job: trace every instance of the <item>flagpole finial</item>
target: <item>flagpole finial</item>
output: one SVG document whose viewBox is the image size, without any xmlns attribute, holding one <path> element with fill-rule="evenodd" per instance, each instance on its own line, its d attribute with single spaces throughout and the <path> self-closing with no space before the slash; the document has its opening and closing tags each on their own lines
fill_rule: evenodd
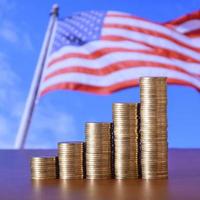
<svg viewBox="0 0 200 200">
<path fill-rule="evenodd" d="M 59 8 L 58 4 L 53 4 L 50 14 L 51 15 L 53 15 L 58 16 L 59 12 Z"/>
</svg>

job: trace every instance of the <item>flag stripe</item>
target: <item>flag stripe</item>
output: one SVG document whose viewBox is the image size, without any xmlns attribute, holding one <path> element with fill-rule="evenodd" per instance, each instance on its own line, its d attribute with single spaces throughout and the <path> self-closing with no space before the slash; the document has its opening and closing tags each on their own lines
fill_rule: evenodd
<svg viewBox="0 0 200 200">
<path fill-rule="evenodd" d="M 177 52 L 173 50 L 168 50 L 168 49 L 155 46 L 151 45 L 141 41 L 138 41 L 134 39 L 128 39 L 130 38 L 120 36 L 106 35 L 107 36 L 103 36 L 102 35 L 101 40 L 106 41 L 123 41 L 138 42 L 140 44 L 146 45 L 147 46 L 153 49 L 151 50 L 153 51 L 157 50 L 158 51 L 163 52 L 163 55 L 167 55 L 169 58 L 172 54 L 175 58 L 183 59 L 182 60 L 190 62 L 194 62 L 199 63 L 200 61 L 196 59 L 192 58 L 191 57 L 187 55 L 183 55 L 182 53 Z"/>
<path fill-rule="evenodd" d="M 200 48 L 195 48 L 195 47 L 191 45 L 191 40 L 188 41 L 188 44 L 184 43 L 183 42 L 173 38 L 172 36 L 165 35 L 156 31 L 149 30 L 145 29 L 143 29 L 133 26 L 122 24 L 124 25 L 111 23 L 107 23 L 103 25 L 105 26 L 103 27 L 107 28 L 111 28 L 122 29 L 135 32 L 141 33 L 156 37 L 162 38 L 168 41 L 175 43 L 175 44 L 181 46 L 179 47 L 183 47 L 191 49 L 195 51 L 200 52 Z M 180 33 L 179 36 L 180 38 Z"/>
<path fill-rule="evenodd" d="M 186 48 L 170 41 L 162 38 L 149 35 L 148 34 L 140 33 L 133 31 L 126 30 L 118 28 L 107 28 L 105 27 L 102 31 L 102 36 L 108 36 L 106 35 L 112 36 L 116 36 L 123 37 L 129 39 L 137 40 L 148 44 L 153 46 L 156 48 L 162 48 L 166 49 L 170 51 L 175 51 L 179 53 L 183 54 L 199 61 L 200 59 L 200 53 L 196 51 L 194 51 L 188 48 Z"/>
<path fill-rule="evenodd" d="M 191 20 L 183 23 L 179 25 L 175 26 L 174 27 L 175 30 L 181 33 L 185 33 L 183 34 L 193 31 L 198 30 L 200 26 L 200 19 L 198 20 Z"/>
<path fill-rule="evenodd" d="M 102 39 L 104 42 L 100 41 L 96 41 L 88 43 L 87 44 L 80 47 L 65 47 L 60 50 L 59 51 L 54 53 L 50 58 L 48 62 L 48 66 L 62 59 L 62 58 L 58 56 L 62 55 L 67 58 L 71 57 L 75 57 L 75 55 L 79 56 L 80 54 L 79 53 L 87 54 L 89 56 L 90 53 L 94 53 L 95 51 L 99 51 L 104 48 L 108 48 L 111 50 L 107 52 L 109 53 L 116 50 L 113 49 L 115 48 L 119 48 L 134 49 L 142 50 L 140 49 L 149 50 L 151 49 L 153 51 L 146 51 L 150 53 L 155 53 L 159 55 L 167 56 L 171 58 L 175 58 L 190 62 L 195 62 L 199 63 L 200 61 L 197 60 L 181 53 L 172 50 L 170 51 L 163 48 L 154 48 L 154 46 L 146 44 L 145 42 L 140 42 L 136 40 L 132 40 L 125 38 L 113 36 L 103 36 Z M 94 56 L 89 57 L 92 59 L 93 57 Z M 125 40 L 129 40 L 130 41 L 125 41 Z M 119 42 L 117 44 L 116 40 L 117 41 Z M 65 56 L 68 55 L 67 57 Z"/>
<path fill-rule="evenodd" d="M 89 60 L 95 60 L 102 57 L 106 55 L 117 53 L 125 53 L 123 52 L 132 53 L 142 53 L 148 55 L 160 56 L 162 59 L 162 56 L 164 60 L 168 59 L 170 63 L 175 62 L 175 63 L 178 62 L 182 65 L 186 62 L 195 66 L 195 72 L 200 66 L 200 62 L 192 62 L 189 58 L 185 57 L 181 57 L 178 55 L 171 53 L 170 55 L 167 53 L 157 49 L 153 51 L 143 50 L 136 50 L 121 48 L 104 48 L 106 49 L 101 49 L 94 52 L 90 54 L 78 53 L 74 53 L 62 54 L 56 58 L 49 61 L 48 66 L 48 67 L 52 67 L 56 64 L 63 61 L 68 61 L 68 59 L 75 58 L 81 58 Z M 171 59 L 173 58 L 174 60 L 172 61 Z"/>
<path fill-rule="evenodd" d="M 52 54 L 48 60 L 48 62 L 50 62 L 55 58 L 56 58 L 62 54 L 74 54 L 79 53 L 86 54 L 90 54 L 98 50 L 105 48 L 119 48 L 134 49 L 138 49 L 138 50 L 142 49 L 149 50 L 153 48 L 147 46 L 144 44 L 136 42 L 130 41 L 122 41 L 115 43 L 117 42 L 110 41 L 106 41 L 102 42 L 101 40 L 96 40 L 98 41 L 93 41 L 85 44 L 81 46 L 65 46 Z"/>
<path fill-rule="evenodd" d="M 116 52 L 108 54 L 95 59 L 86 59 L 77 57 L 73 58 L 64 59 L 53 65 L 45 70 L 45 75 L 48 74 L 52 73 L 56 71 L 64 68 L 76 66 L 85 67 L 93 69 L 100 69 L 109 65 L 114 64 L 112 65 L 119 63 L 117 62 L 130 61 L 138 61 L 155 62 L 162 63 L 168 65 L 176 65 L 178 69 L 179 68 L 189 72 L 192 73 L 200 74 L 200 64 L 192 63 L 185 62 L 177 59 L 173 59 L 173 60 L 163 56 L 155 55 L 149 55 L 145 53 L 135 52 Z"/>
<path fill-rule="evenodd" d="M 198 81 L 200 78 L 200 73 L 198 74 L 191 73 L 183 69 L 179 68 L 176 66 L 163 64 L 163 63 L 154 62 L 138 61 L 125 61 L 121 62 L 115 63 L 99 69 L 94 69 L 85 67 L 75 66 L 63 68 L 47 75 L 45 76 L 44 81 L 45 81 L 53 77 L 64 74 L 73 73 L 78 73 L 89 74 L 98 76 L 102 76 L 110 74 L 114 72 L 119 71 L 125 69 L 137 67 L 143 67 L 147 66 L 147 67 L 151 66 L 159 68 L 163 68 L 172 70 L 184 73 L 184 74 L 189 75 L 197 79 Z"/>
<path fill-rule="evenodd" d="M 71 82 L 59 83 L 48 87 L 43 90 L 40 94 L 40 96 L 42 96 L 50 92 L 60 90 L 74 90 L 91 93 L 99 94 L 103 95 L 110 94 L 114 92 L 120 91 L 120 90 L 136 86 L 139 86 L 138 79 L 134 79 L 136 80 L 124 81 L 120 83 L 117 83 L 110 86 L 104 87 L 99 87 L 94 85 L 90 85 L 78 83 Z M 196 89 L 196 90 L 200 91 L 200 88 L 193 84 L 184 80 L 175 79 L 171 78 L 168 78 L 167 81 L 168 84 L 174 84 L 178 85 L 191 87 Z"/>
<path fill-rule="evenodd" d="M 146 50 L 146 53 L 148 49 L 149 51 L 151 48 L 139 43 L 127 41 L 115 42 L 110 41 L 112 42 L 106 41 L 104 42 L 100 41 L 94 41 L 80 47 L 71 48 L 70 50 L 70 47 L 65 47 L 61 49 L 57 52 L 53 54 L 52 55 L 48 60 L 48 67 L 49 67 L 54 64 L 65 59 L 78 57 L 82 58 L 95 59 L 104 55 L 107 53 L 118 52 L 122 51 L 120 52 L 126 51 L 124 52 L 139 51 Z"/>
<path fill-rule="evenodd" d="M 91 75 L 80 73 L 72 73 L 59 75 L 43 82 L 41 89 L 41 92 L 50 86 L 62 83 L 72 82 L 82 84 L 93 85 L 101 87 L 107 87 L 120 82 L 133 80 L 138 78 L 142 76 L 165 76 L 176 79 L 184 80 L 191 83 L 199 88 L 200 86 L 200 79 L 198 80 L 195 78 L 189 75 L 179 72 L 168 69 L 158 68 L 150 66 L 144 66 L 146 67 L 141 67 L 126 69 L 121 70 L 107 75 L 101 76 Z"/>
<path fill-rule="evenodd" d="M 193 12 L 178 18 L 174 20 L 172 20 L 168 22 L 164 23 L 167 25 L 167 24 L 174 25 L 179 25 L 191 20 L 200 19 L 200 11 L 197 11 Z"/>
<path fill-rule="evenodd" d="M 185 33 L 185 35 L 189 36 L 191 38 L 200 38 L 200 29 L 195 29 L 197 30 L 190 31 Z"/>
<path fill-rule="evenodd" d="M 181 35 L 180 33 L 160 24 L 154 22 L 147 21 L 140 19 L 136 18 L 133 16 L 121 15 L 123 14 L 113 16 L 108 14 L 108 15 L 105 19 L 104 24 L 114 24 L 123 26 L 123 25 L 127 26 L 128 25 L 133 28 L 136 29 L 140 30 L 141 32 L 150 33 L 153 35 L 157 35 L 160 37 L 172 40 L 177 43 L 190 48 L 194 48 L 194 50 L 200 50 L 200 46 L 199 44 L 191 43 L 190 39 L 185 36 L 186 35 Z"/>
</svg>

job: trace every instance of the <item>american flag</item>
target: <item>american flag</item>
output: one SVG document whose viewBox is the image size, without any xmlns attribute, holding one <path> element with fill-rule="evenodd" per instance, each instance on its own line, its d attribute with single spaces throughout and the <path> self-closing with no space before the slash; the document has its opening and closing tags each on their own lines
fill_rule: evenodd
<svg viewBox="0 0 200 200">
<path fill-rule="evenodd" d="M 105 12 L 97 11 L 91 11 L 87 12 L 80 12 L 64 19 L 57 20 L 50 52 L 44 70 L 39 95 L 43 95 L 51 91 L 62 89 L 76 90 L 90 92 L 98 94 L 108 94 L 128 87 L 137 86 L 139 77 L 148 76 L 164 76 L 168 77 L 168 83 L 190 86 L 200 90 L 200 12 L 198 11 L 165 23 L 157 23 L 137 17 L 127 13 L 112 11 Z"/>
</svg>

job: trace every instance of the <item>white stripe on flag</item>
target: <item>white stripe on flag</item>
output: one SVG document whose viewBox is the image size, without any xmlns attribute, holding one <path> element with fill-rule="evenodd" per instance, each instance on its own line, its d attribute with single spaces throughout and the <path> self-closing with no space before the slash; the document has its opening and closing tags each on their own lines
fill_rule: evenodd
<svg viewBox="0 0 200 200">
<path fill-rule="evenodd" d="M 110 41 L 104 41 L 99 40 L 91 42 L 84 44 L 86 45 L 78 46 L 65 46 L 52 54 L 49 59 L 50 60 L 52 60 L 59 56 L 63 54 L 76 53 L 90 54 L 98 50 L 105 48 L 123 48 L 135 50 L 150 50 L 151 48 L 147 46 L 135 42 L 125 41 L 116 42 Z"/>
<path fill-rule="evenodd" d="M 171 78 L 178 79 L 190 82 L 198 87 L 200 87 L 200 80 L 198 80 L 188 75 L 184 74 L 180 72 L 174 71 L 167 69 L 162 69 L 149 66 L 145 66 L 147 67 L 143 67 L 128 69 L 121 70 L 104 76 L 103 77 L 99 76 L 85 74 L 79 73 L 70 73 L 66 75 L 65 74 L 56 76 L 43 82 L 41 86 L 40 91 L 41 93 L 44 89 L 57 84 L 70 82 L 84 84 L 95 86 L 105 87 L 108 86 L 125 81 L 131 80 L 134 79 L 138 79 L 139 77 L 148 76 L 166 76 Z"/>
<path fill-rule="evenodd" d="M 166 35 L 166 37 L 169 37 L 192 47 L 200 47 L 200 44 L 192 43 L 191 44 L 190 38 L 178 33 L 172 29 L 169 28 L 162 25 L 161 25 L 147 21 L 131 18 L 133 19 L 120 17 L 115 17 L 107 16 L 104 21 L 104 24 L 116 24 L 136 27 L 137 28 L 142 28 L 148 30 L 149 30 Z M 176 30 L 178 28 L 177 26 Z M 200 28 L 200 23 L 199 26 Z"/>
<path fill-rule="evenodd" d="M 185 33 L 196 30 L 200 29 L 200 20 L 194 19 L 195 20 L 190 20 L 179 25 L 174 26 L 174 29 L 179 32 L 181 33 Z"/>
<path fill-rule="evenodd" d="M 166 39 L 154 36 L 148 35 L 149 34 L 140 33 L 133 31 L 126 30 L 118 28 L 105 28 L 107 27 L 103 28 L 102 33 L 103 36 L 110 35 L 115 36 L 124 37 L 128 39 L 131 39 L 146 43 L 155 47 L 160 48 L 165 48 L 169 50 L 175 51 L 191 57 L 197 60 L 200 60 L 200 53 L 197 53 L 197 52 L 185 47 L 179 45 L 173 42 Z"/>
<path fill-rule="evenodd" d="M 100 69 L 109 65 L 124 61 L 137 61 L 156 62 L 165 64 L 178 66 L 180 68 L 192 73 L 200 74 L 200 64 L 190 63 L 186 62 L 176 59 L 170 59 L 166 57 L 163 56 L 163 57 L 155 55 L 149 55 L 144 53 L 118 52 L 114 52 L 116 53 L 107 54 L 101 57 L 94 60 L 90 59 L 79 58 L 77 57 L 73 58 L 65 59 L 54 64 L 50 67 L 46 69 L 45 75 L 49 74 L 56 71 L 64 68 L 76 66 L 80 66 L 89 68 L 94 69 Z"/>
</svg>

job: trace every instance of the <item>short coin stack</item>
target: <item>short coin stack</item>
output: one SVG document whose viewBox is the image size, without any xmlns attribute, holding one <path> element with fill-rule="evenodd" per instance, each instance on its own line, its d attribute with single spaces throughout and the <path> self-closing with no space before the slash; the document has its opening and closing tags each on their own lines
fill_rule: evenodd
<svg viewBox="0 0 200 200">
<path fill-rule="evenodd" d="M 138 178 L 138 108 L 138 104 L 126 103 L 114 103 L 113 106 L 113 112 L 114 134 L 114 158 L 115 178 L 117 179 Z"/>
<path fill-rule="evenodd" d="M 167 131 L 167 95 L 166 82 L 166 78 L 158 77 L 145 77 L 140 79 L 140 90 L 141 106 L 140 110 L 141 122 L 141 160 L 142 174 L 142 178 L 147 179 L 154 179 L 167 178 L 168 174 L 168 154 Z"/>
<path fill-rule="evenodd" d="M 80 179 L 84 178 L 84 155 L 84 143 L 82 142 L 63 142 L 58 144 L 59 165 L 60 173 L 60 179 Z"/>
<path fill-rule="evenodd" d="M 111 123 L 94 123 L 90 122 L 92 123 L 86 123 L 85 127 L 86 143 L 86 178 L 89 179 L 107 179 L 111 178 L 111 155 L 112 157 L 111 150 Z"/>
<path fill-rule="evenodd" d="M 58 158 L 56 157 L 33 157 L 31 160 L 31 171 L 32 179 L 54 179 L 58 178 L 58 172 L 59 174 L 58 167 Z"/>
</svg>

